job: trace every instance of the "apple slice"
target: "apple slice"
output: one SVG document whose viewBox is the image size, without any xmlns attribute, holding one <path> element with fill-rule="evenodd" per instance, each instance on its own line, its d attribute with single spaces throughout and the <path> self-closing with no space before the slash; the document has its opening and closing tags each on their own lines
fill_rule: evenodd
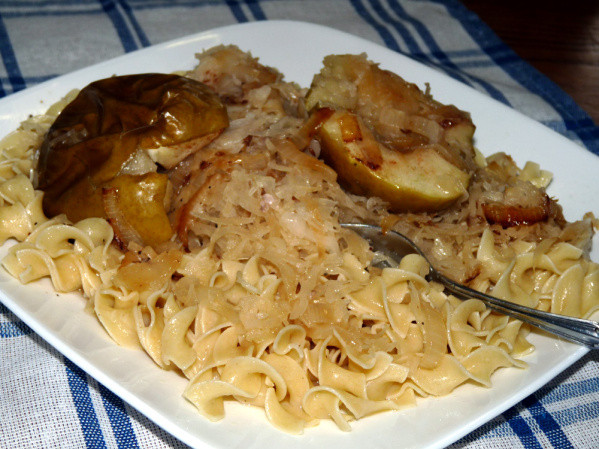
<svg viewBox="0 0 599 449">
<path fill-rule="evenodd" d="M 408 82 L 395 73 L 382 69 L 363 55 L 330 55 L 324 58 L 322 70 L 314 78 L 306 98 L 306 107 L 309 111 L 319 108 L 329 108 L 335 110 L 343 110 L 356 114 L 374 134 L 377 140 L 388 148 L 406 153 L 427 146 L 433 146 L 442 157 L 460 169 L 471 172 L 477 169 L 473 139 L 475 127 L 469 114 L 453 105 L 447 105 L 434 100 L 428 89 L 422 91 L 414 84 Z"/>
<path fill-rule="evenodd" d="M 373 134 L 358 116 L 346 111 L 336 111 L 331 114 L 320 114 L 325 116 L 316 134 L 321 143 L 321 156 L 338 174 L 340 183 L 354 193 L 379 197 L 390 203 L 390 209 L 397 212 L 410 211 L 434 211 L 448 206 L 467 192 L 470 178 L 469 174 L 444 159 L 430 144 L 404 152 L 389 148 L 376 140 Z"/>
</svg>

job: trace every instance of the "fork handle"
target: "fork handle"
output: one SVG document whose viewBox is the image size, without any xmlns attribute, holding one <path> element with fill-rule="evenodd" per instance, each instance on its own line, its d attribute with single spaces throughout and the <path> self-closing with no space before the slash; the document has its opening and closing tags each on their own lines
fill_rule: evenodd
<svg viewBox="0 0 599 449">
<path fill-rule="evenodd" d="M 454 282 L 440 273 L 431 273 L 433 278 L 444 285 L 449 292 L 462 299 L 473 298 L 478 299 L 485 303 L 488 307 L 551 333 L 581 344 L 593 349 L 599 349 L 599 322 L 577 318 L 541 311 L 503 300 L 472 289 Z"/>
</svg>

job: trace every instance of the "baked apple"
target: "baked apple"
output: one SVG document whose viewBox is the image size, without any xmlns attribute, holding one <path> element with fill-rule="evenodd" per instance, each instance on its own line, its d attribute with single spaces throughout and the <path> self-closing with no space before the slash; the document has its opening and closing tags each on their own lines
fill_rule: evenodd
<svg viewBox="0 0 599 449">
<path fill-rule="evenodd" d="M 168 179 L 166 174 L 159 173 L 159 166 L 169 168 L 215 139 L 228 125 L 227 111 L 217 95 L 207 85 L 178 75 L 156 74 L 138 74 L 112 77 L 94 82 L 82 89 L 76 98 L 66 106 L 49 130 L 38 153 L 37 172 L 37 187 L 45 192 L 43 200 L 44 211 L 49 217 L 63 213 L 74 222 L 89 217 L 112 218 L 105 211 L 117 211 L 122 220 L 112 220 L 124 226 L 118 233 L 128 228 L 127 235 L 140 234 L 143 242 L 156 244 L 169 238 L 173 232 L 165 230 L 168 220 L 164 204 Z M 116 209 L 106 204 L 114 199 L 119 203 Z M 145 217 L 144 227 L 138 217 Z M 155 236 L 149 237 L 153 229 L 157 232 Z"/>
<path fill-rule="evenodd" d="M 415 85 L 407 82 L 397 75 L 381 69 L 362 55 L 331 55 L 324 58 L 324 67 L 314 79 L 306 99 L 306 106 L 321 123 L 315 135 L 321 140 L 323 158 L 337 171 L 341 182 L 354 192 L 366 195 L 375 195 L 387 200 L 395 211 L 430 211 L 446 207 L 465 193 L 469 184 L 470 175 L 476 168 L 472 138 L 475 128 L 468 114 L 451 105 L 444 105 L 434 100 L 428 92 L 423 92 Z M 336 113 L 322 122 L 323 110 L 332 110 Z"/>
<path fill-rule="evenodd" d="M 391 209 L 397 211 L 419 211 L 436 210 L 446 207 L 465 193 L 469 182 L 469 175 L 446 160 L 430 147 L 423 147 L 417 150 L 404 152 L 391 149 L 375 139 L 374 135 L 359 117 L 349 112 L 336 111 L 322 123 L 318 132 L 322 147 L 321 156 L 338 173 L 340 182 L 347 188 L 355 193 L 382 198 L 389 202 Z"/>
</svg>

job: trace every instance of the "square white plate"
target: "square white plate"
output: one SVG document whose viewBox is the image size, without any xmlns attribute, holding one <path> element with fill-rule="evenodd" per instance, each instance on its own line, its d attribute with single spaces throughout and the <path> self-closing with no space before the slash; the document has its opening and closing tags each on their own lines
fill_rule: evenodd
<svg viewBox="0 0 599 449">
<path fill-rule="evenodd" d="M 365 447 L 430 448 L 443 447 L 457 440 L 535 391 L 585 354 L 587 349 L 543 335 L 533 335 L 531 339 L 538 349 L 524 360 L 530 364 L 527 370 L 503 369 L 493 376 L 493 389 L 464 385 L 447 397 L 421 400 L 416 408 L 372 416 L 354 423 L 352 433 L 343 433 L 328 421 L 298 437 L 283 434 L 269 425 L 262 411 L 232 403 L 227 405 L 227 417 L 219 423 L 208 423 L 181 395 L 187 381 L 173 373 L 161 371 L 144 353 L 116 346 L 103 331 L 96 319 L 83 311 L 84 301 L 78 294 L 55 295 L 48 281 L 23 286 L 0 269 L 0 300 L 37 333 L 92 376 L 167 431 L 193 447 L 243 447 L 247 449 L 270 447 L 302 448 L 343 447 L 348 449 Z M 596 175 L 599 171 L 599 158 L 553 131 L 441 73 L 371 42 L 325 27 L 298 22 L 270 21 L 231 26 L 208 31 L 142 50 L 60 77 L 0 100 L 0 136 L 7 134 L 30 114 L 39 114 L 73 88 L 80 88 L 92 81 L 115 74 L 162 72 L 191 69 L 195 64 L 194 54 L 215 45 L 232 43 L 260 58 L 262 63 L 276 67 L 291 81 L 308 87 L 314 74 L 320 70 L 322 58 L 328 54 L 367 52 L 370 59 L 422 87 L 428 82 L 436 99 L 470 111 L 477 127 L 476 145 L 486 156 L 501 150 L 513 155 L 519 166 L 532 159 L 555 174 L 549 193 L 559 199 L 569 220 L 579 219 L 588 210 L 599 212 L 599 195 L 587 195 L 597 187 Z M 598 240 L 595 236 L 592 258 L 599 261 Z M 0 251 L 0 257 L 6 253 L 7 244 Z"/>
</svg>

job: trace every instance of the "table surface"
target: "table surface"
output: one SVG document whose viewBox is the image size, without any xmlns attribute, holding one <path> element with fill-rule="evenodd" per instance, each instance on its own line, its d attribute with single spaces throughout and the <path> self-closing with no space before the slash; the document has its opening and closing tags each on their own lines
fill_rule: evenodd
<svg viewBox="0 0 599 449">
<path fill-rule="evenodd" d="M 565 7 L 563 1 L 547 0 L 507 0 L 499 1 L 461 0 L 469 9 L 477 14 L 509 46 L 520 56 L 560 86 L 589 114 L 596 124 L 599 123 L 599 1 L 571 1 Z"/>
</svg>

